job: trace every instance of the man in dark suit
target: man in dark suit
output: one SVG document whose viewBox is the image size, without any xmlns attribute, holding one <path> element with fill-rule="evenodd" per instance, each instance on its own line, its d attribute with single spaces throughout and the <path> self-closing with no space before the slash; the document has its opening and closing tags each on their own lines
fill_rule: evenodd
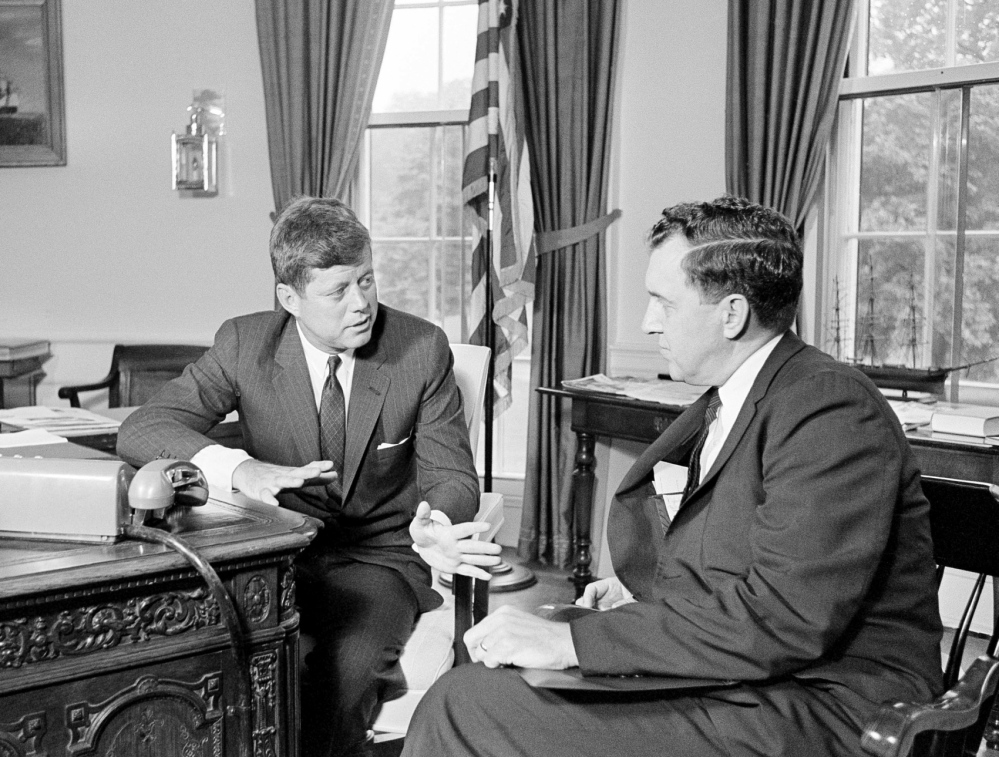
<svg viewBox="0 0 999 757">
<path fill-rule="evenodd" d="M 243 316 L 224 322 L 208 352 L 121 425 L 117 452 L 136 466 L 160 457 L 190 459 L 204 469 L 210 483 L 320 518 L 325 527 L 297 562 L 299 606 L 317 645 L 307 659 L 311 688 L 303 703 L 303 741 L 309 755 L 363 753 L 377 705 L 405 688 L 397 659 L 419 614 L 442 604 L 432 586 L 429 566 L 488 579 L 482 567 L 497 563 L 498 545 L 482 544 L 469 537 L 489 526 L 470 522 L 478 506 L 478 483 L 446 335 L 437 326 L 378 303 L 368 232 L 347 207 L 336 200 L 302 197 L 290 204 L 276 220 L 269 247 L 281 310 Z M 231 450 L 214 444 L 204 434 L 233 410 L 238 410 L 245 449 Z"/>
<path fill-rule="evenodd" d="M 642 328 L 656 334 L 672 378 L 711 388 L 649 447 L 620 484 L 609 516 L 608 537 L 616 577 L 590 584 L 579 603 L 597 610 L 562 624 L 503 607 L 465 634 L 472 655 L 486 664 L 456 668 L 431 689 L 414 718 L 404 754 L 727 755 L 858 755 L 861 726 L 883 699 L 928 699 L 941 688 L 939 645 L 941 632 L 926 502 L 908 442 L 882 395 L 861 373 L 806 345 L 790 332 L 802 284 L 802 253 L 796 234 L 783 216 L 739 198 L 668 207 L 652 230 L 646 285 L 651 299 Z M 584 674 L 647 675 L 713 679 L 721 685 L 701 689 L 624 695 L 529 688 L 515 671 L 487 669 L 506 664 L 557 669 L 578 665 Z M 675 511 L 654 487 L 654 469 L 677 464 L 688 466 L 687 485 Z"/>
</svg>

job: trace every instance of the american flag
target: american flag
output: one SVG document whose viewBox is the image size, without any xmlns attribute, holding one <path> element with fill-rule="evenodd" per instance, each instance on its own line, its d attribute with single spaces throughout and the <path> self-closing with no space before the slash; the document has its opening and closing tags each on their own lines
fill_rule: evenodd
<svg viewBox="0 0 999 757">
<path fill-rule="evenodd" d="M 510 405 L 512 359 L 528 345 L 527 307 L 534 294 L 535 250 L 533 240 L 534 215 L 530 186 L 530 165 L 523 130 L 517 120 L 519 91 L 510 69 L 515 63 L 517 0 L 479 0 L 478 33 L 462 184 L 463 198 L 472 228 L 472 292 L 468 316 L 470 343 L 486 344 L 487 328 L 494 327 L 494 412 L 496 416 Z M 491 167 L 495 174 L 492 232 L 492 256 L 489 249 L 489 179 Z M 492 320 L 486 319 L 486 285 L 491 287 L 493 297 Z"/>
</svg>

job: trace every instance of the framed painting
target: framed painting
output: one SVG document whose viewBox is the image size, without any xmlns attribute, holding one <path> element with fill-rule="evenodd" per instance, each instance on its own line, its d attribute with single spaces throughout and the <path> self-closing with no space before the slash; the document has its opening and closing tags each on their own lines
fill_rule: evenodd
<svg viewBox="0 0 999 757">
<path fill-rule="evenodd" d="M 63 82 L 60 0 L 0 0 L 0 167 L 23 166 L 57 166 L 66 164 L 65 116 Z"/>
</svg>

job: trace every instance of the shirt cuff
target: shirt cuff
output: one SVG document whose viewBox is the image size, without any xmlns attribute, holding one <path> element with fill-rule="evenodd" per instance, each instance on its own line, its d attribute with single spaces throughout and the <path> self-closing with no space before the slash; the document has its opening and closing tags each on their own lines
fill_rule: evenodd
<svg viewBox="0 0 999 757">
<path fill-rule="evenodd" d="M 239 449 L 234 449 L 219 445 L 209 445 L 198 452 L 192 457 L 191 462 L 200 468 L 204 473 L 209 484 L 227 491 L 233 491 L 232 478 L 234 470 L 243 462 L 252 458 L 246 451 Z"/>
</svg>

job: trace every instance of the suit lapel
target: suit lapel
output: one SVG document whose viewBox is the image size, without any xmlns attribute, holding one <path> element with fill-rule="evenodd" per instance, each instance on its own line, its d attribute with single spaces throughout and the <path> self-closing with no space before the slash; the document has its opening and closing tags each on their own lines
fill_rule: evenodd
<svg viewBox="0 0 999 757">
<path fill-rule="evenodd" d="M 735 450 L 756 414 L 758 405 L 766 396 L 773 380 L 777 373 L 792 356 L 805 347 L 804 343 L 796 336 L 788 331 L 780 341 L 769 356 L 757 376 L 736 420 L 715 460 L 710 468 L 702 477 L 700 484 L 694 488 L 684 504 L 692 499 L 692 495 L 714 479 Z"/>
<path fill-rule="evenodd" d="M 617 490 L 618 494 L 624 493 L 645 480 L 656 464 L 661 461 L 677 462 L 695 441 L 702 424 L 707 405 L 707 395 L 702 395 L 669 426 L 640 456 L 626 474 Z"/>
<path fill-rule="evenodd" d="M 376 350 L 373 355 L 363 355 L 362 350 L 358 350 L 353 373 L 347 420 L 347 430 L 343 478 L 343 491 L 345 500 L 356 476 L 363 454 L 367 447 L 377 420 L 380 416 L 390 382 L 389 377 L 379 370 L 383 362 L 380 352 Z"/>
<path fill-rule="evenodd" d="M 276 369 L 273 378 L 273 385 L 285 418 L 289 423 L 299 458 L 307 462 L 320 459 L 318 414 L 315 403 L 315 398 L 305 356 L 295 324 L 294 318 L 289 318 L 275 354 Z"/>
</svg>

